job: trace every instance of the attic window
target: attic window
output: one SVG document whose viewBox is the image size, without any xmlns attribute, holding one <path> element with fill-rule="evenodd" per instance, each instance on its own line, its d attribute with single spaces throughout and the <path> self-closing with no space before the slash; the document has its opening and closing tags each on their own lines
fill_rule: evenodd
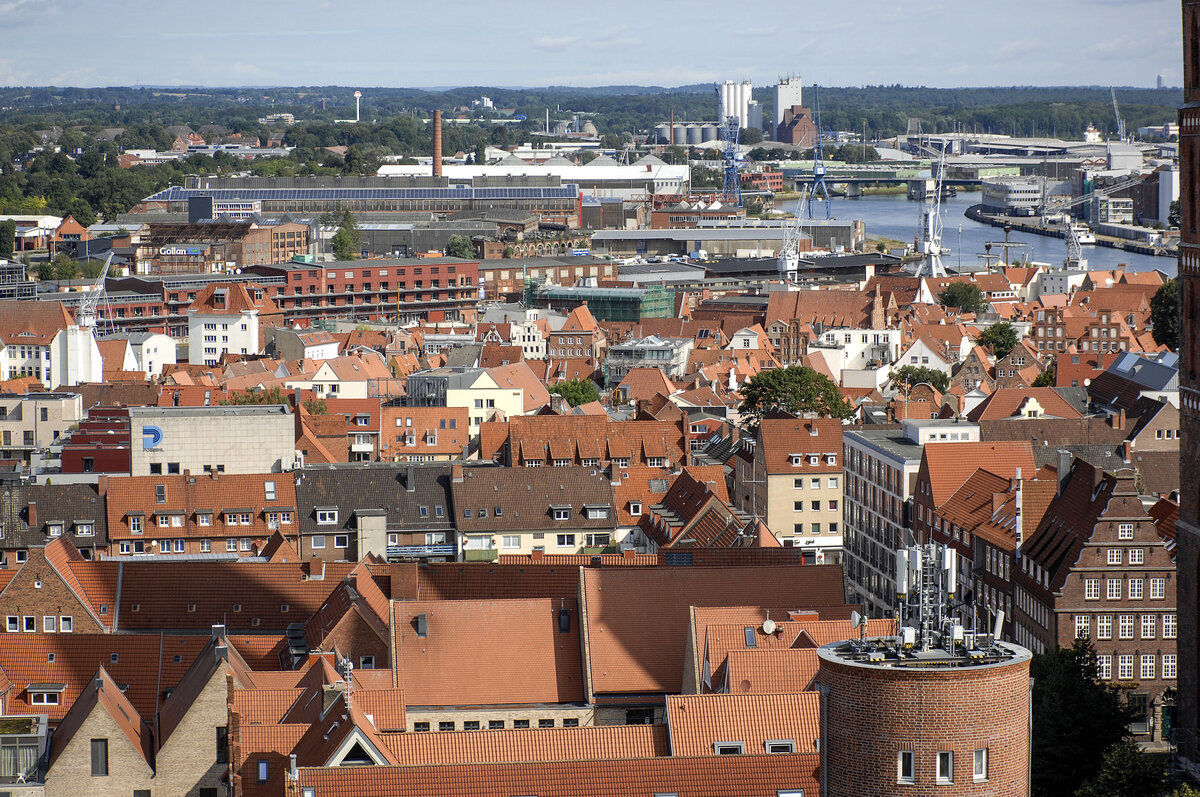
<svg viewBox="0 0 1200 797">
<path fill-rule="evenodd" d="M 166 485 L 160 484 L 155 486 L 155 491 L 156 503 L 162 504 L 166 504 Z"/>
<path fill-rule="evenodd" d="M 799 466 L 803 465 L 803 455 L 792 455 L 790 459 L 791 465 L 795 466 Z"/>
<path fill-rule="evenodd" d="M 180 654 L 174 654 L 173 657 L 173 663 L 177 663 L 177 664 L 182 662 L 182 655 Z"/>
<path fill-rule="evenodd" d="M 238 604 L 234 604 L 233 609 L 234 613 L 240 613 L 242 609 L 242 605 L 240 603 Z"/>
<path fill-rule="evenodd" d="M 789 754 L 795 752 L 795 745 L 794 740 L 768 740 L 764 742 L 764 748 L 767 753 L 774 754 Z"/>
<path fill-rule="evenodd" d="M 276 500 L 276 483 L 273 481 L 265 481 L 264 484 L 265 500 L 272 501 Z"/>
<path fill-rule="evenodd" d="M 289 610 L 289 605 L 285 603 L 281 605 L 281 610 L 280 608 L 281 613 L 287 613 Z"/>
<path fill-rule="evenodd" d="M 744 753 L 744 743 L 739 741 L 736 742 L 724 741 L 714 743 L 714 752 L 718 755 L 739 755 Z"/>
<path fill-rule="evenodd" d="M 110 663 L 116 664 L 119 660 L 119 653 L 113 652 L 110 657 Z"/>
<path fill-rule="evenodd" d="M 640 516 L 642 513 L 642 503 L 639 501 L 631 501 L 629 505 L 629 514 L 632 516 Z"/>
<path fill-rule="evenodd" d="M 131 609 L 134 612 L 138 612 L 140 609 L 140 604 L 136 603 L 132 604 Z"/>
<path fill-rule="evenodd" d="M 54 663 L 56 655 L 53 651 L 47 654 L 47 660 L 46 658 L 47 663 Z"/>
<path fill-rule="evenodd" d="M 747 648 L 756 648 L 757 646 L 756 628 L 748 626 L 744 628 L 745 642 Z"/>
<path fill-rule="evenodd" d="M 196 610 L 196 604 L 192 603 L 191 603 L 187 605 L 187 611 L 190 613 L 194 613 Z"/>
<path fill-rule="evenodd" d="M 809 465 L 817 466 L 819 463 L 820 456 L 816 454 L 811 454 L 813 455 L 809 455 Z"/>
</svg>

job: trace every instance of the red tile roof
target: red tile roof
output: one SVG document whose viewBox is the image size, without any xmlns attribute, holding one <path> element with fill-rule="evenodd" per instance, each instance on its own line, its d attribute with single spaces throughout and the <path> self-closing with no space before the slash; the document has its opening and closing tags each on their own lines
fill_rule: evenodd
<svg viewBox="0 0 1200 797">
<path fill-rule="evenodd" d="M 744 604 L 793 607 L 834 606 L 845 602 L 841 567 L 834 564 L 798 567 L 720 568 L 691 567 L 583 569 L 584 595 L 587 617 L 586 641 L 589 647 L 591 688 L 595 693 L 658 692 L 680 692 L 690 606 L 716 606 Z"/>
<path fill-rule="evenodd" d="M 371 795 L 375 797 L 509 797 L 516 795 L 537 795 L 541 797 L 623 797 L 672 793 L 692 797 L 778 797 L 779 791 L 799 791 L 818 796 L 820 787 L 817 775 L 819 755 L 777 755 L 686 758 L 667 757 L 595 761 L 535 762 L 512 764 L 470 764 L 416 767 L 344 767 L 300 770 L 298 787 L 313 786 L 316 797 L 335 797 L 339 795 Z"/>
<path fill-rule="evenodd" d="M 469 764 L 572 761 L 629 758 L 650 758 L 668 755 L 667 728 L 661 725 L 616 725 L 571 728 L 390 734 L 383 738 L 401 765 Z"/>
<path fill-rule="evenodd" d="M 928 475 L 932 507 L 938 507 L 947 501 L 978 468 L 983 468 L 1004 479 L 1014 478 L 1018 467 L 1026 477 L 1036 472 L 1036 467 L 1029 442 L 995 441 L 991 442 L 961 442 L 931 443 L 924 446 L 921 472 Z"/>
<path fill-rule="evenodd" d="M 118 684 L 127 687 L 125 695 L 142 716 L 153 717 L 159 707 L 162 693 L 178 684 L 208 640 L 207 636 L 92 634 L 0 634 L 0 667 L 14 685 L 14 691 L 10 692 L 5 707 L 9 714 L 49 714 L 52 723 L 61 720 L 75 701 L 84 691 L 98 668 L 103 666 Z M 66 686 L 58 706 L 34 705 L 26 689 L 29 684 L 60 683 Z"/>
<path fill-rule="evenodd" d="M 792 740 L 795 753 L 817 752 L 817 741 L 820 737 L 820 695 L 814 691 L 770 694 L 746 694 L 742 693 L 668 696 L 666 702 L 672 756 L 716 755 L 715 742 L 742 742 L 744 753 L 769 753 L 765 742 L 773 740 Z"/>
<path fill-rule="evenodd" d="M 1039 417 L 1070 418 L 1078 418 L 1082 417 L 1080 412 L 1053 388 L 1047 387 L 999 387 L 968 414 L 968 418 L 973 421 L 1005 419 L 1023 413 L 1032 400 L 1041 406 Z"/>
<path fill-rule="evenodd" d="M 736 650 L 730 651 L 724 667 L 725 678 L 722 684 L 714 684 L 714 688 L 726 688 L 732 694 L 767 694 L 797 692 L 808 690 L 820 667 L 815 647 L 763 650 Z"/>
<path fill-rule="evenodd" d="M 422 601 L 395 603 L 395 669 L 409 705 L 443 705 L 581 702 L 584 697 L 579 635 L 579 612 L 575 598 L 460 601 Z M 428 636 L 417 636 L 418 615 L 424 615 Z M 567 633 L 560 631 L 560 612 L 567 611 Z"/>
</svg>

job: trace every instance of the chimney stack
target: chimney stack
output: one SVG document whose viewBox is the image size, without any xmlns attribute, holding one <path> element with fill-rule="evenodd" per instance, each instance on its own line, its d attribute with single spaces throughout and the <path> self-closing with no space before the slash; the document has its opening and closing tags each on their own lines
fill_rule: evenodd
<svg viewBox="0 0 1200 797">
<path fill-rule="evenodd" d="M 432 154 L 433 169 L 432 173 L 434 177 L 442 177 L 442 118 L 440 110 L 435 110 L 433 114 L 433 137 L 432 142 L 433 156 Z"/>
</svg>

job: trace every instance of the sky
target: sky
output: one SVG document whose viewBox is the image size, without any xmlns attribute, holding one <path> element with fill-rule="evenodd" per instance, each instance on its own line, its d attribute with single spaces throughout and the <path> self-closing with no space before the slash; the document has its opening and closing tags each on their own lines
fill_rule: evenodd
<svg viewBox="0 0 1200 797">
<path fill-rule="evenodd" d="M 800 74 L 806 83 L 840 86 L 895 84 L 945 87 L 1015 85 L 1153 85 L 1160 74 L 1168 85 L 1182 85 L 1180 0 L 856 0 L 763 4 L 611 0 L 593 4 L 540 0 L 294 0 L 203 0 L 0 0 L 0 85 L 110 86 L 115 85 L 257 86 L 334 85 L 362 87 L 681 85 L 736 79 L 767 86 L 784 74 Z"/>
</svg>

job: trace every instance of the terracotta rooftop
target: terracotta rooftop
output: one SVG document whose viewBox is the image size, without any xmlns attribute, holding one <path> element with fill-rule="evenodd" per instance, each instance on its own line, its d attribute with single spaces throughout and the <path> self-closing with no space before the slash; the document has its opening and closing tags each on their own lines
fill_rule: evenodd
<svg viewBox="0 0 1200 797">
<path fill-rule="evenodd" d="M 630 758 L 650 758 L 668 755 L 667 728 L 662 725 L 616 725 L 570 728 L 394 734 L 384 736 L 385 741 L 401 765 L 468 764 L 571 761 Z"/>
<path fill-rule="evenodd" d="M 724 666 L 725 679 L 720 685 L 714 683 L 714 689 L 723 688 L 734 694 L 766 694 L 800 692 L 808 689 L 819 670 L 819 661 L 814 647 L 764 650 L 731 650 Z"/>
<path fill-rule="evenodd" d="M 694 567 L 583 569 L 583 586 L 587 617 L 586 639 L 590 652 L 590 675 L 592 691 L 599 693 L 676 693 L 680 691 L 684 656 L 690 620 L 688 607 L 751 604 L 767 606 L 833 606 L 845 603 L 841 566 L 819 565 L 801 567 L 705 568 Z"/>
<path fill-rule="evenodd" d="M 814 691 L 770 694 L 723 694 L 667 696 L 666 703 L 672 756 L 700 756 L 717 754 L 714 745 L 718 742 L 741 742 L 745 753 L 770 753 L 766 743 L 775 740 L 791 740 L 795 752 L 804 753 L 817 752 L 817 741 L 820 737 L 820 695 Z"/>
<path fill-rule="evenodd" d="M 817 775 L 819 755 L 780 755 L 776 754 L 686 758 L 667 757 L 595 761 L 545 762 L 408 767 L 343 767 L 300 770 L 298 787 L 313 787 L 315 797 L 338 797 L 349 794 L 436 797 L 512 797 L 516 795 L 537 795 L 541 797 L 623 797 L 672 793 L 692 797 L 777 797 L 781 791 L 818 795 L 820 787 Z"/>
<path fill-rule="evenodd" d="M 578 606 L 574 597 L 553 599 L 395 602 L 395 625 L 396 675 L 410 706 L 582 702 L 584 698 Z"/>
<path fill-rule="evenodd" d="M 978 468 L 983 468 L 1004 479 L 1014 478 L 1018 467 L 1026 477 L 1035 473 L 1036 467 L 1029 442 L 994 441 L 990 442 L 963 442 L 931 443 L 924 446 L 921 471 L 928 474 L 931 505 L 937 507 L 946 502 Z"/>
</svg>

